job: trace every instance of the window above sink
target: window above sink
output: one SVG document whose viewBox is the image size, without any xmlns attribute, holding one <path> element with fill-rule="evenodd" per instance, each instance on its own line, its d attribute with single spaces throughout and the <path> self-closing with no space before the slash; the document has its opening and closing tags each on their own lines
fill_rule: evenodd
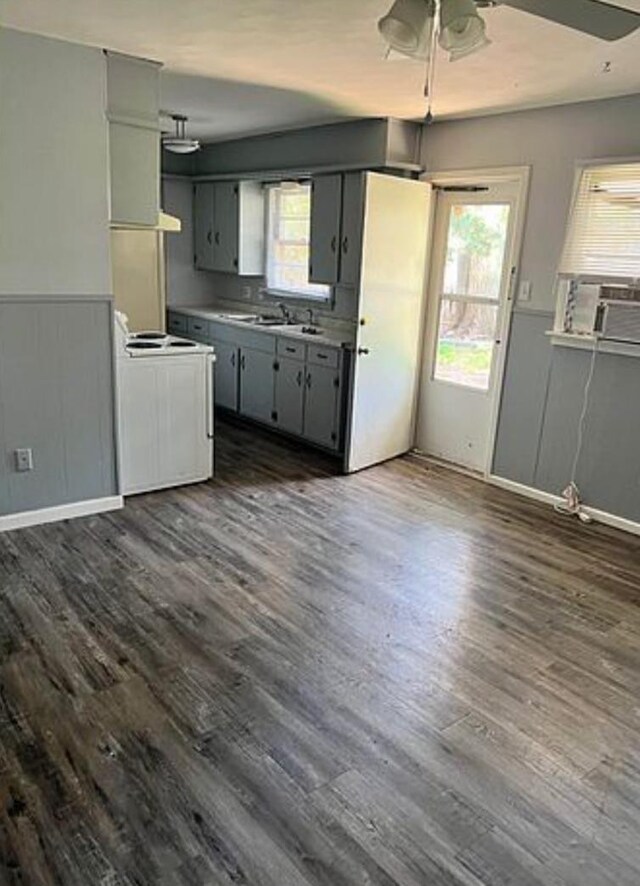
<svg viewBox="0 0 640 886">
<path fill-rule="evenodd" d="M 267 212 L 266 287 L 268 292 L 279 297 L 327 302 L 331 300 L 332 288 L 328 285 L 309 282 L 310 219 L 311 215 L 311 186 L 309 182 L 280 182 L 267 187 Z"/>
</svg>

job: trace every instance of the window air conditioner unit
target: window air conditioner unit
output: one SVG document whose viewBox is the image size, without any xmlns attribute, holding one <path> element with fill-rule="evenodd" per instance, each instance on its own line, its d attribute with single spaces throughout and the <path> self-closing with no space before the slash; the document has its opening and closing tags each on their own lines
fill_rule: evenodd
<svg viewBox="0 0 640 886">
<path fill-rule="evenodd" d="M 600 339 L 636 344 L 640 344 L 640 287 L 616 285 L 602 285 L 600 289 L 595 318 L 594 331 Z"/>
</svg>

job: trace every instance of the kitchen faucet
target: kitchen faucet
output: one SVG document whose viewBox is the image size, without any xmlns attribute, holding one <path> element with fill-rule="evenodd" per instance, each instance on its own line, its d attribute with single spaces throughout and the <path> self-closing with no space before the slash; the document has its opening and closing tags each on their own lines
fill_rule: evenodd
<svg viewBox="0 0 640 886">
<path fill-rule="evenodd" d="M 314 326 L 314 318 L 313 309 L 309 308 L 305 309 L 305 310 L 308 315 L 308 321 L 310 326 Z"/>
<path fill-rule="evenodd" d="M 280 302 L 278 306 L 282 312 L 284 320 L 288 323 L 290 321 L 291 317 L 290 311 L 284 303 Z"/>
</svg>

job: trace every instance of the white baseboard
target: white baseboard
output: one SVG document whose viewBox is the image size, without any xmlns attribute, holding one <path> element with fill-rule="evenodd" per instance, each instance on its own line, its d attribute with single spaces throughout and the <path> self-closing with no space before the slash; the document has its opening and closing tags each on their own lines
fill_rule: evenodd
<svg viewBox="0 0 640 886">
<path fill-rule="evenodd" d="M 531 499 L 553 506 L 563 500 L 561 496 L 550 493 L 513 481 L 494 475 L 488 475 L 487 481 L 496 486 Z M 583 511 L 595 521 L 640 536 L 640 523 L 594 508 L 585 505 Z"/>
<path fill-rule="evenodd" d="M 111 496 L 97 499 L 89 500 L 2 516 L 0 516 L 0 532 L 8 531 L 73 518 L 82 517 L 123 508 L 124 501 L 122 496 Z"/>
</svg>

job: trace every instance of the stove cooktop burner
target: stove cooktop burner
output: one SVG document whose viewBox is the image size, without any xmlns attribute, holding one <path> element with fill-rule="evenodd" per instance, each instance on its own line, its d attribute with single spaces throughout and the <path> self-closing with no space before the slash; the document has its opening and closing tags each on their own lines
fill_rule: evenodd
<svg viewBox="0 0 640 886">
<path fill-rule="evenodd" d="M 169 347 L 182 348 L 186 348 L 197 347 L 195 342 L 188 341 L 177 341 L 169 342 Z"/>
<path fill-rule="evenodd" d="M 161 332 L 157 331 L 144 331 L 135 334 L 135 339 L 156 340 L 160 340 L 164 339 L 168 337 L 166 333 Z"/>
<path fill-rule="evenodd" d="M 162 344 L 155 341 L 151 341 L 137 340 L 129 343 L 125 346 L 129 349 L 135 349 L 139 350 L 146 349 L 162 349 Z"/>
</svg>

